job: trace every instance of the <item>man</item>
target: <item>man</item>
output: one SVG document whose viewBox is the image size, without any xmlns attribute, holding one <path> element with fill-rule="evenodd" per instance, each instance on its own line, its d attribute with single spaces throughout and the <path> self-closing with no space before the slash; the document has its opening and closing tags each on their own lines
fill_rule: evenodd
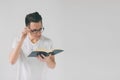
<svg viewBox="0 0 120 80">
<path fill-rule="evenodd" d="M 43 29 L 42 23 L 42 19 L 41 15 L 37 12 L 33 12 L 35 13 L 31 13 L 27 15 L 26 14 L 25 22 L 26 26 L 19 37 L 16 38 L 13 44 L 12 48 L 13 48 L 10 54 L 10 56 L 9 60 L 11 64 L 15 64 L 17 62 L 18 64 L 17 71 L 18 69 L 17 80 L 45 80 L 46 76 L 46 75 L 48 68 L 52 68 L 51 69 L 55 68 L 55 66 L 56 64 L 54 55 L 50 55 L 46 57 L 44 55 L 36 57 L 28 57 L 28 56 L 32 51 L 37 49 L 40 48 L 51 49 L 52 47 L 52 41 L 48 38 L 42 35 L 42 32 L 44 28 Z"/>
</svg>

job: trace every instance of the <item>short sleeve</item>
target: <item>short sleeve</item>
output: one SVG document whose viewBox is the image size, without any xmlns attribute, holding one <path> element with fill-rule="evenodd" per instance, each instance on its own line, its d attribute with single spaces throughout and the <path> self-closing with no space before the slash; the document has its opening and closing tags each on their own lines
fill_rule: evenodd
<svg viewBox="0 0 120 80">
<path fill-rule="evenodd" d="M 12 43 L 12 48 L 15 48 L 20 38 L 19 36 L 15 38 Z"/>
<path fill-rule="evenodd" d="M 12 47 L 12 48 L 16 48 L 15 47 L 17 43 L 17 39 L 16 38 L 13 40 Z"/>
<path fill-rule="evenodd" d="M 52 49 L 54 48 L 53 45 L 53 41 L 51 40 L 49 40 L 49 45 L 51 50 Z"/>
</svg>

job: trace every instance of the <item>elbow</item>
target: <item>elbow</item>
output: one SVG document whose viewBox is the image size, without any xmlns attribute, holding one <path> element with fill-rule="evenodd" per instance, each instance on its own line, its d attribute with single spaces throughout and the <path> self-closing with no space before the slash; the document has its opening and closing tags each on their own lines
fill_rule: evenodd
<svg viewBox="0 0 120 80">
<path fill-rule="evenodd" d="M 11 60 L 8 62 L 12 65 L 16 64 L 15 63 L 15 61 Z"/>
<path fill-rule="evenodd" d="M 12 54 L 12 52 L 9 56 L 9 62 L 12 66 L 13 65 L 16 63 L 16 59 Z"/>
<path fill-rule="evenodd" d="M 10 57 L 9 62 L 12 66 L 13 65 L 17 62 L 11 58 Z"/>
<path fill-rule="evenodd" d="M 55 65 L 50 66 L 50 69 L 55 69 L 56 65 L 56 63 L 53 64 Z"/>
<path fill-rule="evenodd" d="M 49 68 L 54 69 L 55 69 L 55 66 Z"/>
</svg>

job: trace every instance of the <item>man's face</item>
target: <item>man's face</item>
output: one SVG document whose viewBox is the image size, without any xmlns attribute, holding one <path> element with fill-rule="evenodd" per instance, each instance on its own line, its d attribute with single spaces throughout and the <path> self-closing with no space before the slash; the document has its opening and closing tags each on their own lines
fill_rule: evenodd
<svg viewBox="0 0 120 80">
<path fill-rule="evenodd" d="M 42 23 L 40 22 L 31 22 L 29 26 L 28 26 L 30 30 L 30 33 L 28 35 L 31 37 L 29 38 L 35 39 L 39 39 L 41 36 L 41 34 L 43 30 Z"/>
</svg>

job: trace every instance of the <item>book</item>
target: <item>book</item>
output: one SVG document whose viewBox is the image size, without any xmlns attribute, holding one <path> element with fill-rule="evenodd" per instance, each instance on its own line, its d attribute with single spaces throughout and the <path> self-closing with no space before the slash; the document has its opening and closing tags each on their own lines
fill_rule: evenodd
<svg viewBox="0 0 120 80">
<path fill-rule="evenodd" d="M 65 50 L 59 49 L 54 49 L 50 50 L 42 49 L 37 49 L 36 51 L 32 51 L 28 56 L 29 57 L 37 57 L 39 54 L 42 58 L 41 54 L 43 54 L 45 56 L 49 56 L 51 53 L 51 55 L 55 55 L 64 51 Z"/>
</svg>

